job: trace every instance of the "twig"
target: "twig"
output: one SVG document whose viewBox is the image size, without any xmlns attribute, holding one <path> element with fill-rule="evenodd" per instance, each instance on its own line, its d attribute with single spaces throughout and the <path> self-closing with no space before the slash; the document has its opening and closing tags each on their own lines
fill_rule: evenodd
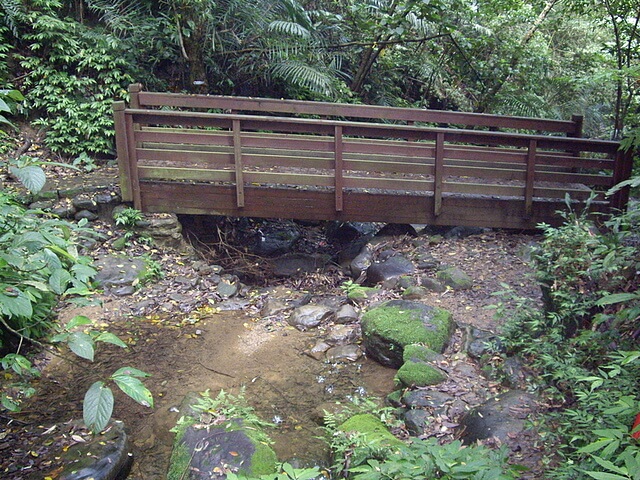
<svg viewBox="0 0 640 480">
<path fill-rule="evenodd" d="M 222 372 L 219 371 L 206 366 L 200 362 L 198 362 L 200 366 L 201 366 L 207 370 L 208 370 L 219 375 L 225 376 L 231 378 L 237 378 L 232 375 Z"/>
</svg>

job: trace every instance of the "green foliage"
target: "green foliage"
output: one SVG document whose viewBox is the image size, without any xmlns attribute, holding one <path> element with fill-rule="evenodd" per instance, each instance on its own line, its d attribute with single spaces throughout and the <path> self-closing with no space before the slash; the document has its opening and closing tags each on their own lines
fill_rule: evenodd
<svg viewBox="0 0 640 480">
<path fill-rule="evenodd" d="M 24 98 L 20 91 L 13 89 L 2 89 L 0 92 L 0 127 L 5 126 L 16 128 L 14 124 L 6 118 L 6 115 L 14 116 L 17 112 L 17 105 L 24 100 Z M 5 135 L 4 131 L 0 128 L 0 138 Z"/>
<path fill-rule="evenodd" d="M 286 462 L 280 465 L 278 473 L 272 474 L 261 475 L 257 477 L 240 475 L 230 472 L 225 475 L 228 480 L 313 480 L 325 478 L 318 467 L 308 468 L 295 468 Z"/>
<path fill-rule="evenodd" d="M 29 338 L 38 338 L 43 336 L 51 326 L 51 311 L 58 296 L 85 295 L 90 293 L 89 283 L 96 272 L 91 265 L 91 259 L 78 254 L 74 240 L 79 229 L 68 222 L 39 216 L 39 212 L 25 209 L 4 193 L 0 197 L 0 312 L 5 336 L 10 331 Z"/>
<path fill-rule="evenodd" d="M 91 29 L 71 19 L 59 17 L 52 8 L 44 11 L 31 11 L 23 19 L 29 30 L 21 37 L 31 53 L 17 55 L 21 66 L 27 73 L 22 86 L 27 93 L 25 105 L 31 112 L 41 116 L 34 124 L 47 128 L 46 145 L 54 152 L 76 156 L 83 153 L 104 154 L 113 152 L 113 125 L 111 106 L 113 100 L 127 97 L 126 86 L 133 81 L 123 46 L 116 37 L 103 33 L 98 29 Z"/>
<path fill-rule="evenodd" d="M 128 207 L 121 210 L 114 214 L 114 219 L 117 225 L 122 227 L 129 232 L 134 231 L 137 225 L 143 218 L 142 212 L 136 209 Z"/>
<path fill-rule="evenodd" d="M 640 314 L 640 296 L 637 291 L 638 281 L 636 274 L 639 266 L 637 207 L 632 205 L 626 213 L 605 220 L 606 231 L 601 232 L 583 216 L 569 213 L 564 224 L 556 228 L 543 226 L 544 238 L 537 247 L 534 256 L 537 275 L 548 296 L 545 311 L 539 311 L 531 303 L 512 299 L 498 306 L 498 311 L 507 318 L 502 340 L 508 351 L 522 354 L 538 372 L 548 394 L 564 407 L 547 415 L 544 430 L 548 432 L 547 439 L 561 458 L 556 469 L 548 474 L 548 478 L 571 479 L 595 478 L 600 479 L 638 478 L 640 451 L 637 441 L 630 436 L 633 419 L 640 410 L 639 359 L 636 336 Z M 513 309 L 505 309 L 506 304 L 515 305 Z"/>
</svg>

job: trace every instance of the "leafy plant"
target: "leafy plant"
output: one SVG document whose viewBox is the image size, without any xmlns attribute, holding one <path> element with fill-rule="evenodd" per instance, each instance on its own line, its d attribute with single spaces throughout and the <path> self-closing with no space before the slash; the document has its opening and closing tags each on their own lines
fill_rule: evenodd
<svg viewBox="0 0 640 480">
<path fill-rule="evenodd" d="M 15 115 L 16 113 L 18 103 L 23 101 L 24 98 L 20 91 L 13 89 L 0 89 L 0 125 L 10 126 L 8 127 L 16 128 L 12 122 L 6 118 L 6 115 Z M 0 128 L 0 136 L 5 134 Z"/>
</svg>

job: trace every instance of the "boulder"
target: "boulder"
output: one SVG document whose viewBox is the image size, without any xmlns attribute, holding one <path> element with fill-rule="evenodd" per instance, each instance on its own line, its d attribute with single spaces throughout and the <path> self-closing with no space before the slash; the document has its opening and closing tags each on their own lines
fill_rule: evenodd
<svg viewBox="0 0 640 480">
<path fill-rule="evenodd" d="M 361 323 L 364 347 L 368 355 L 383 365 L 398 368 L 404 363 L 403 356 L 404 348 L 408 345 L 420 343 L 437 352 L 442 352 L 449 342 L 454 326 L 450 312 L 439 308 L 425 305 L 421 303 L 402 300 L 392 300 L 385 303 L 368 311 L 362 316 Z"/>
<path fill-rule="evenodd" d="M 367 270 L 366 285 L 371 286 L 381 283 L 390 281 L 392 279 L 397 279 L 402 276 L 411 275 L 415 272 L 415 268 L 412 262 L 401 255 L 391 255 L 383 261 L 371 264 Z"/>
<path fill-rule="evenodd" d="M 362 435 L 367 443 L 372 446 L 380 448 L 385 447 L 393 448 L 404 444 L 403 442 L 396 438 L 387 428 L 378 417 L 371 414 L 358 414 L 351 417 L 342 424 L 338 426 L 338 430 L 346 433 L 351 432 L 356 432 Z"/>
<path fill-rule="evenodd" d="M 447 376 L 444 372 L 434 366 L 427 363 L 421 362 L 407 361 L 399 369 L 396 375 L 396 380 L 402 385 L 406 387 L 424 387 L 438 384 L 446 380 Z"/>
<path fill-rule="evenodd" d="M 440 271 L 436 275 L 438 280 L 454 290 L 466 290 L 472 288 L 473 284 L 471 277 L 457 267 L 450 267 Z"/>
</svg>

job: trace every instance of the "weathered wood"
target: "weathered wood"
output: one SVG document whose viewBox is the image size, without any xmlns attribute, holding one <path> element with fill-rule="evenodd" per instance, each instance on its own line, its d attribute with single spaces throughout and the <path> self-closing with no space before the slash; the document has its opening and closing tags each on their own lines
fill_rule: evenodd
<svg viewBox="0 0 640 480">
<path fill-rule="evenodd" d="M 119 181 L 122 199 L 126 202 L 132 202 L 133 198 L 132 189 L 133 191 L 130 164 L 127 160 L 129 158 L 127 150 L 128 146 L 126 127 L 125 110 L 126 106 L 124 101 L 113 103 L 114 121 L 114 126 L 116 137 L 116 149 L 119 172 Z"/>
<path fill-rule="evenodd" d="M 512 228 L 534 228 L 539 223 L 559 223 L 556 210 L 564 208 L 565 194 L 583 204 L 593 192 L 596 196 L 591 208 L 604 211 L 613 206 L 624 209 L 629 194 L 624 190 L 609 200 L 603 193 L 616 183 L 630 177 L 631 156 L 618 153 L 619 144 L 614 142 L 536 134 L 445 128 L 441 124 L 518 128 L 535 131 L 568 133 L 569 137 L 579 137 L 577 117 L 570 122 L 467 115 L 456 112 L 430 112 L 372 107 L 217 97 L 155 94 L 134 89 L 136 108 L 114 106 L 118 154 L 124 194 L 141 210 L 318 220 L 348 220 L 469 225 Z M 148 109 L 159 105 L 181 108 L 219 109 L 221 113 Z M 284 114 L 317 114 L 327 119 L 274 116 Z M 374 123 L 389 120 L 406 122 L 410 125 Z M 426 115 L 438 127 L 426 127 Z M 344 120 L 358 118 L 366 121 Z"/>
</svg>

